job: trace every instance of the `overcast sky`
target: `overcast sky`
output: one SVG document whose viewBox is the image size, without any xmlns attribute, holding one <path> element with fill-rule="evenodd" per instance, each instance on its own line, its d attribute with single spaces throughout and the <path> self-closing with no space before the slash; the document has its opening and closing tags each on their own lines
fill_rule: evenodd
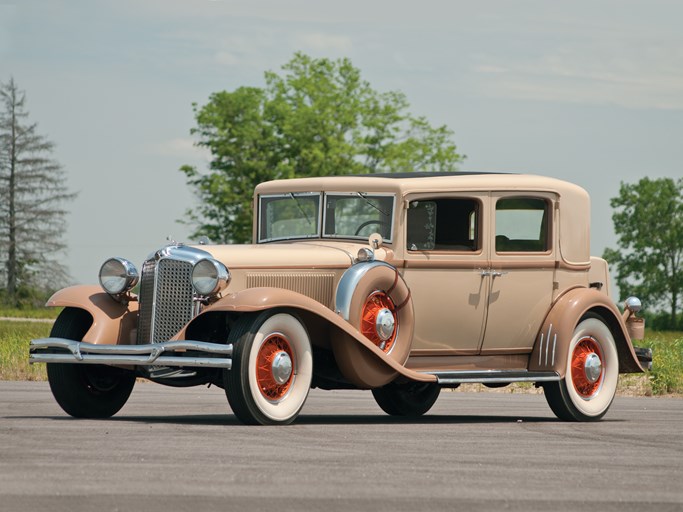
<svg viewBox="0 0 683 512">
<path fill-rule="evenodd" d="M 262 86 L 264 70 L 277 70 L 299 50 L 315 57 L 348 57 L 377 91 L 402 90 L 411 104 L 411 112 L 452 128 L 458 149 L 467 156 L 462 170 L 527 172 L 570 180 L 586 188 L 592 196 L 592 253 L 598 255 L 615 242 L 608 199 L 617 193 L 620 180 L 633 182 L 643 177 L 683 177 L 683 3 L 677 0 L 481 1 L 391 0 L 301 1 L 162 0 L 68 1 L 0 0 L 0 82 L 12 77 L 27 94 L 28 109 L 40 132 L 56 143 L 55 157 L 68 172 L 69 186 L 80 194 L 70 207 L 67 260 L 75 282 L 96 283 L 99 266 L 109 256 L 123 256 L 139 264 L 171 234 L 177 241 L 187 240 L 189 228 L 176 222 L 195 201 L 178 168 L 185 163 L 206 168 L 206 156 L 195 150 L 189 131 L 194 125 L 192 103 L 205 104 L 210 93 L 244 86 Z"/>
</svg>

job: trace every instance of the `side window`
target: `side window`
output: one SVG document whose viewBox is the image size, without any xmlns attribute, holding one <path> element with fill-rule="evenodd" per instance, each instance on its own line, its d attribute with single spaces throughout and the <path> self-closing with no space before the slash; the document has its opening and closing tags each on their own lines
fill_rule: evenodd
<svg viewBox="0 0 683 512">
<path fill-rule="evenodd" d="M 550 249 L 549 222 L 549 202 L 544 199 L 523 197 L 499 199 L 496 204 L 496 252 L 544 252 Z"/>
<path fill-rule="evenodd" d="M 479 237 L 480 210 L 479 202 L 473 199 L 457 198 L 428 199 L 410 202 L 407 214 L 407 249 L 413 251 L 475 251 L 480 248 Z"/>
</svg>

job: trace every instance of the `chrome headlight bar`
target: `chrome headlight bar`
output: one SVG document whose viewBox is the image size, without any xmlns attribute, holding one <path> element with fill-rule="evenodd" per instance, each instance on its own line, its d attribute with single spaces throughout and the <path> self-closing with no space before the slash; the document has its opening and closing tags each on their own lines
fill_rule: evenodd
<svg viewBox="0 0 683 512">
<path fill-rule="evenodd" d="M 222 291 L 229 285 L 231 278 L 230 272 L 224 264 L 217 260 L 205 257 L 194 261 L 191 278 L 193 288 L 197 294 L 203 297 L 210 297 Z M 134 264 L 123 258 L 116 257 L 106 260 L 100 269 L 99 280 L 102 287 L 106 292 L 114 297 L 119 298 L 135 287 L 139 280 L 139 274 Z"/>
</svg>

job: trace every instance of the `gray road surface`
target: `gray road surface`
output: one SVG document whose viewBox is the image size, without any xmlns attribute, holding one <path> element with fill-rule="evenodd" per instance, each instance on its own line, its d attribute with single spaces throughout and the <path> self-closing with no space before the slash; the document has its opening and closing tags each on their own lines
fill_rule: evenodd
<svg viewBox="0 0 683 512">
<path fill-rule="evenodd" d="M 410 421 L 392 419 L 381 412 L 368 392 L 312 392 L 297 424 L 284 427 L 246 427 L 236 421 L 220 388 L 172 389 L 149 383 L 138 384 L 125 408 L 113 420 L 72 420 L 54 403 L 47 383 L 0 382 L 0 511 L 187 511 L 198 512 L 234 510 L 302 511 L 495 510 L 639 510 L 683 510 L 683 399 L 617 398 L 604 421 L 590 425 L 556 422 L 542 396 L 492 393 L 443 393 L 433 410 L 422 419 Z"/>
</svg>

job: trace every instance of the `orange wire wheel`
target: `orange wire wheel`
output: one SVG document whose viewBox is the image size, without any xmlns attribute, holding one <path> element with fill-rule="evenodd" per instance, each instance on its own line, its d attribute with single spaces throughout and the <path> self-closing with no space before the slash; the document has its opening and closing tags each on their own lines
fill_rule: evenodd
<svg viewBox="0 0 683 512">
<path fill-rule="evenodd" d="M 394 345 L 398 329 L 398 318 L 395 305 L 390 297 L 384 291 L 376 291 L 369 295 L 362 309 L 360 331 L 364 335 L 382 350 L 386 353 L 390 352 Z"/>
<path fill-rule="evenodd" d="M 596 395 L 602 385 L 605 371 L 603 365 L 604 360 L 600 346 L 596 339 L 589 336 L 580 339 L 573 350 L 571 358 L 571 378 L 575 389 L 580 396 L 585 399 L 590 399 Z"/>
<path fill-rule="evenodd" d="M 293 352 L 289 342 L 283 334 L 275 333 L 268 336 L 263 342 L 258 352 L 256 360 L 256 379 L 260 392 L 267 400 L 278 401 L 286 396 L 294 379 L 294 370 L 295 364 Z"/>
</svg>

